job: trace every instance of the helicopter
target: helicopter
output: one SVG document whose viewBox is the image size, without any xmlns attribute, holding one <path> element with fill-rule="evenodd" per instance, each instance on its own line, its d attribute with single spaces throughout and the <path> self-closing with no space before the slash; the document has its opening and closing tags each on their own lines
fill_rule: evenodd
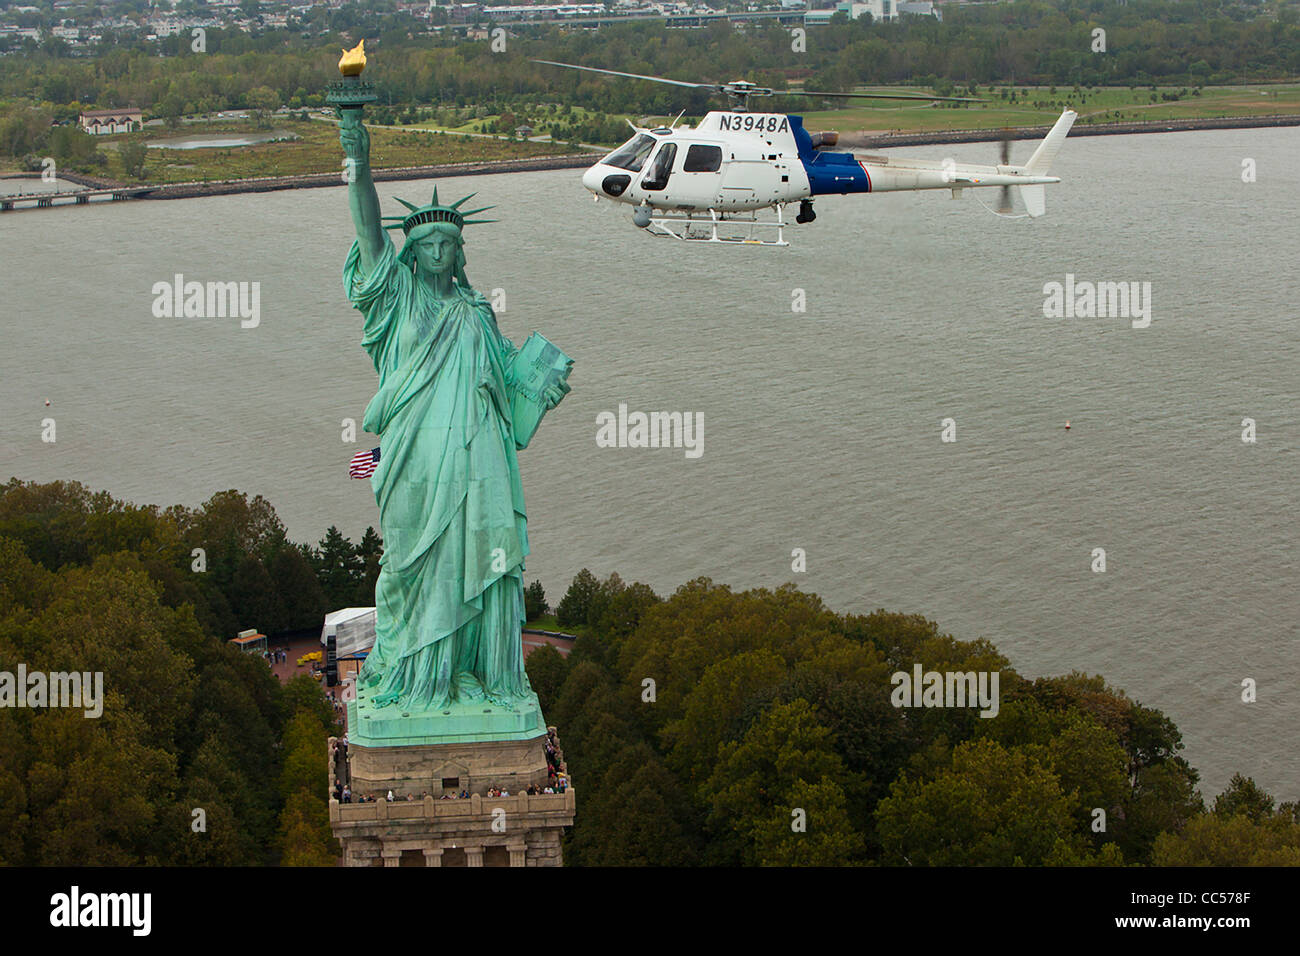
<svg viewBox="0 0 1300 956">
<path fill-rule="evenodd" d="M 1009 141 L 1003 138 L 1000 164 L 987 165 L 863 155 L 833 150 L 839 139 L 837 132 L 808 132 L 799 115 L 749 111 L 749 98 L 781 95 L 933 101 L 973 101 L 964 97 L 856 92 L 778 91 L 740 80 L 724 83 L 696 83 L 537 59 L 540 64 L 710 91 L 730 98 L 731 110 L 708 112 L 695 127 L 671 125 L 649 128 L 630 123 L 634 136 L 584 172 L 581 182 L 596 198 L 633 206 L 633 224 L 656 236 L 683 240 L 785 246 L 786 205 L 798 202 L 794 223 L 809 224 L 817 218 L 812 204 L 817 196 L 948 188 L 956 199 L 968 188 L 1000 187 L 1000 201 L 994 213 L 1008 218 L 1037 217 L 1046 212 L 1045 186 L 1062 180 L 1047 174 L 1078 114 L 1066 108 L 1024 166 L 1010 164 Z M 1013 217 L 1013 192 L 1018 194 L 1026 213 Z"/>
</svg>

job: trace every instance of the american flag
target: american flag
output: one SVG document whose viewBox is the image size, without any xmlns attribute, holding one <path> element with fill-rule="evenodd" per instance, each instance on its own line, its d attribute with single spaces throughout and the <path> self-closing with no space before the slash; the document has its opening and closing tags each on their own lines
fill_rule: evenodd
<svg viewBox="0 0 1300 956">
<path fill-rule="evenodd" d="M 380 448 L 376 447 L 370 450 L 360 452 L 351 459 L 349 467 L 349 474 L 351 478 L 362 479 L 370 477 L 373 473 L 380 459 Z"/>
</svg>

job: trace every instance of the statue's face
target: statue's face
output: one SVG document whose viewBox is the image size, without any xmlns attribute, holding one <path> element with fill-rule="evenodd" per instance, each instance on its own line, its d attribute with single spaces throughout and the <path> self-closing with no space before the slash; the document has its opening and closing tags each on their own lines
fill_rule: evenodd
<svg viewBox="0 0 1300 956">
<path fill-rule="evenodd" d="M 460 247 L 459 235 L 454 232 L 435 228 L 416 242 L 415 255 L 419 271 L 424 275 L 441 277 L 450 273 L 455 269 Z"/>
</svg>

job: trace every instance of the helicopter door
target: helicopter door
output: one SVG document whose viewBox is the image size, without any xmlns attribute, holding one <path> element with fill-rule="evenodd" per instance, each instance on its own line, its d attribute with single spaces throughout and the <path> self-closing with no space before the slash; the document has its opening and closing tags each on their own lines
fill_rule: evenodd
<svg viewBox="0 0 1300 956">
<path fill-rule="evenodd" d="M 654 159 L 651 163 L 641 182 L 641 188 L 647 191 L 661 191 L 666 188 L 671 174 L 677 150 L 676 143 L 665 143 L 660 148 Z"/>
<path fill-rule="evenodd" d="M 723 148 L 719 144 L 693 143 L 688 145 L 684 159 L 674 181 L 674 198 L 682 203 L 697 209 L 705 209 L 715 204 L 722 182 Z"/>
</svg>

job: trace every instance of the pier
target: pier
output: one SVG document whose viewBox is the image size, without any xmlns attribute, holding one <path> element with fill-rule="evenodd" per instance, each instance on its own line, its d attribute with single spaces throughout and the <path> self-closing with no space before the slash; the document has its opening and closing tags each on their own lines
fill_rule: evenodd
<svg viewBox="0 0 1300 956">
<path fill-rule="evenodd" d="M 8 194 L 0 195 L 0 211 L 9 211 L 22 207 L 47 208 L 59 205 L 84 205 L 95 199 L 114 201 L 136 198 L 146 195 L 161 188 L 155 185 L 137 186 L 123 186 L 87 187 L 70 190 Z"/>
</svg>

